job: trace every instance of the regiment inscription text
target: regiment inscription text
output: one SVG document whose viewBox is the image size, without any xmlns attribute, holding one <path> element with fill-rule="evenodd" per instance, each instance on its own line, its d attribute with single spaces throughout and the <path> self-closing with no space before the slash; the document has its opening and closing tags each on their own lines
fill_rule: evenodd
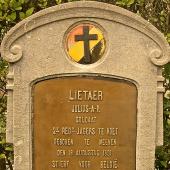
<svg viewBox="0 0 170 170">
<path fill-rule="evenodd" d="M 34 127 L 35 129 L 33 134 L 34 138 L 34 164 L 35 170 L 41 169 L 40 167 L 50 170 L 59 169 L 77 170 L 84 169 L 96 170 L 109 169 L 131 170 L 135 168 L 135 151 L 136 129 L 136 89 L 133 84 L 116 80 L 99 79 L 70 77 L 72 78 L 55 79 L 47 80 L 36 84 L 34 88 Z"/>
</svg>

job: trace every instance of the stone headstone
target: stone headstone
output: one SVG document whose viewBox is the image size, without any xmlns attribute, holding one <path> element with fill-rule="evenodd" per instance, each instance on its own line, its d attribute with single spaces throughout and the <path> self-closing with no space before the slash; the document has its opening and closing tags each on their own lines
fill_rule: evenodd
<svg viewBox="0 0 170 170">
<path fill-rule="evenodd" d="M 163 36 L 156 28 L 140 17 L 130 12 L 115 6 L 97 2 L 89 2 L 75 2 L 52 7 L 41 11 L 22 21 L 9 31 L 2 43 L 2 56 L 10 63 L 7 88 L 8 94 L 7 135 L 7 141 L 14 143 L 14 170 L 47 170 L 60 169 L 77 170 L 84 169 L 97 170 L 101 169 L 138 170 L 154 170 L 155 147 L 163 144 L 163 94 L 164 90 L 163 83 L 162 70 L 161 66 L 169 62 L 170 48 Z"/>
</svg>

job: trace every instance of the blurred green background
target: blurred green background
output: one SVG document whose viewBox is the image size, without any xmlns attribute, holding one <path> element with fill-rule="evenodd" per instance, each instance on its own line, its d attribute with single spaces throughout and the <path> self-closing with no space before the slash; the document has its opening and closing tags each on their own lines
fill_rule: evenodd
<svg viewBox="0 0 170 170">
<path fill-rule="evenodd" d="M 170 43 L 170 0 L 99 0 L 97 1 L 108 3 L 119 6 L 133 12 L 138 14 L 156 27 L 162 32 L 169 43 Z M 17 23 L 35 13 L 45 8 L 60 4 L 70 2 L 75 0 L 0 0 L 0 40 L 1 42 L 7 31 Z M 0 60 L 0 170 L 5 170 L 7 169 L 12 170 L 13 158 L 13 145 L 9 143 L 6 143 L 5 139 L 6 121 L 6 104 L 7 100 L 6 83 L 6 76 L 8 72 L 8 63 L 3 60 L 1 55 Z M 163 67 L 163 75 L 165 78 L 164 84 L 166 91 L 164 95 L 164 146 L 158 147 L 156 148 L 155 165 L 155 170 L 170 170 L 170 63 Z"/>
</svg>

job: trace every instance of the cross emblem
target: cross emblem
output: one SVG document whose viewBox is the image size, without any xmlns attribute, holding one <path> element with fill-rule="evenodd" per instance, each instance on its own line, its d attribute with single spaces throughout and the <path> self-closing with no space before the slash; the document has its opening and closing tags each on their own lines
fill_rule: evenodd
<svg viewBox="0 0 170 170">
<path fill-rule="evenodd" d="M 90 64 L 91 62 L 90 46 L 89 42 L 92 40 L 98 40 L 98 35 L 96 34 L 89 34 L 89 26 L 83 26 L 83 34 L 81 35 L 75 35 L 75 41 L 83 41 L 84 43 L 84 59 L 86 64 Z"/>
</svg>

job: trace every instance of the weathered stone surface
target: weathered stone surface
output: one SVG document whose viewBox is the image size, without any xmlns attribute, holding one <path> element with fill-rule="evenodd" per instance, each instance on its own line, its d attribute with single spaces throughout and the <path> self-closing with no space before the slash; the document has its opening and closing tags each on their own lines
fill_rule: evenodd
<svg viewBox="0 0 170 170">
<path fill-rule="evenodd" d="M 53 7 L 42 11 L 26 19 L 18 24 L 8 32 L 2 43 L 2 56 L 11 63 L 8 78 L 8 83 L 7 87 L 9 96 L 8 99 L 7 138 L 9 142 L 14 142 L 15 156 L 15 161 L 14 170 L 32 170 L 32 157 L 33 153 L 32 144 L 32 119 L 34 115 L 32 105 L 33 94 L 31 92 L 33 87 L 37 82 L 49 79 L 49 78 L 90 75 L 104 77 L 116 78 L 120 80 L 126 80 L 136 85 L 138 91 L 137 102 L 137 125 L 136 148 L 136 170 L 150 170 L 154 169 L 155 146 L 163 144 L 163 126 L 162 119 L 163 115 L 162 110 L 162 93 L 164 92 L 161 66 L 170 61 L 170 51 L 169 46 L 161 33 L 154 27 L 146 21 L 134 14 L 118 7 L 97 2 L 74 2 Z M 103 57 L 94 64 L 83 65 L 73 62 L 68 58 L 64 43 L 68 30 L 75 24 L 83 22 L 83 21 L 96 24 L 101 27 L 104 33 L 106 41 L 106 49 Z"/>
</svg>

